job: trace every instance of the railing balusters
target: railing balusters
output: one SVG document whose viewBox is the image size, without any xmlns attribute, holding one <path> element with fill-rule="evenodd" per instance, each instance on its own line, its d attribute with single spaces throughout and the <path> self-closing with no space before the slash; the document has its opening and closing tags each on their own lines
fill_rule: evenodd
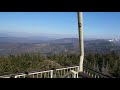
<svg viewBox="0 0 120 90">
<path fill-rule="evenodd" d="M 40 74 L 41 78 L 43 77 L 42 73 Z"/>
<path fill-rule="evenodd" d="M 99 78 L 99 75 L 96 77 Z"/>
<path fill-rule="evenodd" d="M 47 72 L 47 78 L 49 78 L 49 72 Z"/>
<path fill-rule="evenodd" d="M 45 72 L 45 78 L 47 78 L 47 72 Z"/>
<path fill-rule="evenodd" d="M 50 73 L 50 78 L 53 78 L 53 70 L 51 70 Z"/>
<path fill-rule="evenodd" d="M 94 73 L 93 71 L 91 77 L 94 78 Z"/>
<path fill-rule="evenodd" d="M 95 79 L 97 77 L 95 74 Z"/>
<path fill-rule="evenodd" d="M 83 72 L 86 73 L 85 69 Z"/>
<path fill-rule="evenodd" d="M 26 78 L 27 76 L 31 78 L 53 78 L 53 75 L 54 77 L 56 73 L 56 77 L 61 77 L 67 74 L 69 74 L 68 77 L 78 77 L 78 73 L 75 73 L 79 71 L 79 66 L 74 66 L 76 67 L 70 67 L 66 68 L 56 69 L 55 71 L 53 70 L 39 72 L 29 73 L 28 75 L 20 73 L 22 74 L 18 75 L 15 75 L 14 79 L 15 78 Z M 90 77 L 95 78 L 106 78 L 107 76 L 99 72 L 93 70 L 86 67 L 83 68 L 83 73 L 85 73 L 89 75 Z M 2 78 L 8 77 L 8 75 L 6 76 L 0 76 Z M 71 74 L 68 73 L 72 71 L 76 71 Z"/>
<path fill-rule="evenodd" d="M 47 72 L 47 78 L 49 78 L 49 72 Z"/>
<path fill-rule="evenodd" d="M 61 71 L 59 69 L 58 73 L 59 71 L 59 75 L 61 78 Z"/>
<path fill-rule="evenodd" d="M 72 68 L 72 70 L 76 71 L 76 68 Z"/>
<path fill-rule="evenodd" d="M 65 74 L 65 68 L 64 70 L 64 76 Z"/>
<path fill-rule="evenodd" d="M 61 72 L 61 76 L 63 76 L 62 73 L 62 69 Z"/>
<path fill-rule="evenodd" d="M 38 72 L 37 74 L 37 78 L 40 78 L 38 76 Z"/>
<path fill-rule="evenodd" d="M 58 76 L 58 75 L 61 76 L 61 72 L 59 71 L 54 71 L 56 72 L 52 74 L 55 76 L 56 79 Z"/>
<path fill-rule="evenodd" d="M 79 74 L 77 72 L 77 78 L 79 78 Z"/>
<path fill-rule="evenodd" d="M 46 73 L 44 73 L 44 79 L 46 77 Z"/>
<path fill-rule="evenodd" d="M 89 70 L 88 75 L 91 76 L 91 72 Z"/>
<path fill-rule="evenodd" d="M 87 73 L 88 75 L 88 70 Z"/>
</svg>

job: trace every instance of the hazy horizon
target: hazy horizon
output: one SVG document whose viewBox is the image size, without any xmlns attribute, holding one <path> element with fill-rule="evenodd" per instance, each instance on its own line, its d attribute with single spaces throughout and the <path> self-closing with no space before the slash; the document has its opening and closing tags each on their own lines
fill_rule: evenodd
<svg viewBox="0 0 120 90">
<path fill-rule="evenodd" d="M 35 38 L 36 36 L 36 39 L 40 37 L 44 38 L 55 39 L 69 38 L 79 38 L 78 35 L 73 35 L 65 34 L 67 35 L 63 34 L 65 35 L 58 34 L 54 34 L 44 33 L 35 33 L 21 32 L 0 32 L 0 37 L 10 37 L 23 38 Z M 89 40 L 100 39 L 120 39 L 120 38 L 113 38 L 115 37 L 111 38 L 113 37 L 109 38 L 107 38 L 101 37 L 103 38 L 98 37 L 94 38 L 94 36 L 90 37 L 84 37 L 85 40 Z"/>
</svg>

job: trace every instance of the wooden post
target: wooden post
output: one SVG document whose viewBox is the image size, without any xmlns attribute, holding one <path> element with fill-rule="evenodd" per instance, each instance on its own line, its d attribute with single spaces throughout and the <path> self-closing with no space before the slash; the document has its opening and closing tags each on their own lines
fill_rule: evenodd
<svg viewBox="0 0 120 90">
<path fill-rule="evenodd" d="M 83 32 L 83 25 L 82 18 L 83 20 L 82 13 L 83 12 L 78 12 L 78 27 L 79 35 L 79 39 L 80 53 L 80 59 L 79 68 L 79 72 L 83 72 L 83 67 L 84 53 L 84 45 Z"/>
</svg>

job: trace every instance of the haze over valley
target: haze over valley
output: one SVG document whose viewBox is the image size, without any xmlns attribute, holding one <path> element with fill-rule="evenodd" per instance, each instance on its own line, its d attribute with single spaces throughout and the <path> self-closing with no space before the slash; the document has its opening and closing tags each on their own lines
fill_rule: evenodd
<svg viewBox="0 0 120 90">
<path fill-rule="evenodd" d="M 21 36 L 9 35 L 4 33 L 0 33 L 0 55 L 8 55 L 13 54 L 30 53 L 34 53 L 51 54 L 55 54 L 66 53 L 70 53 L 79 54 L 79 39 L 75 37 L 74 38 L 66 37 L 68 38 L 64 37 L 65 38 L 59 37 L 55 38 L 53 37 L 41 35 L 42 36 L 35 36 L 29 35 L 25 37 Z M 86 55 L 88 53 L 109 53 L 110 51 L 114 51 L 120 53 L 120 40 L 118 39 L 85 39 L 85 51 Z"/>
</svg>

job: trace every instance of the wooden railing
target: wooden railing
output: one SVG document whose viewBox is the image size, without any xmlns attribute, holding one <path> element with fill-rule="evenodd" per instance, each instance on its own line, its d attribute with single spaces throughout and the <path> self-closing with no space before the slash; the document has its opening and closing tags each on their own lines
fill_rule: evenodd
<svg viewBox="0 0 120 90">
<path fill-rule="evenodd" d="M 75 73 L 79 71 L 79 66 L 74 66 L 74 67 L 67 67 L 67 68 L 56 69 L 56 70 L 54 70 L 54 74 L 53 74 L 55 78 L 65 78 L 67 73 L 68 74 L 68 77 L 72 77 L 73 76 L 73 77 L 78 74 L 77 73 Z M 68 73 L 69 73 L 69 74 Z M 74 75 L 73 75 L 74 74 Z M 64 76 L 65 75 L 65 76 Z"/>
<path fill-rule="evenodd" d="M 48 71 L 34 72 L 29 73 L 27 74 L 15 75 L 15 78 L 52 78 L 53 74 L 53 70 L 48 70 Z"/>
<path fill-rule="evenodd" d="M 15 78 L 79 78 L 79 74 L 78 76 L 79 72 L 79 66 L 73 66 L 75 67 L 70 67 L 57 69 L 45 71 L 33 72 L 27 73 L 29 74 L 22 73 L 15 75 L 8 75 L 0 76 L 0 78 L 12 78 L 10 77 Z M 106 75 L 102 73 L 89 68 L 85 66 L 84 66 L 83 70 L 85 70 L 82 72 L 86 74 L 90 76 L 88 77 L 95 78 L 114 78 L 108 75 Z"/>
<path fill-rule="evenodd" d="M 78 78 L 78 72 L 74 71 L 75 70 L 70 70 L 70 71 L 61 77 L 62 78 Z"/>
<path fill-rule="evenodd" d="M 75 77 L 73 78 L 78 77 L 78 74 L 77 73 L 79 69 L 79 66 L 73 66 L 75 67 L 70 67 L 57 69 L 53 70 L 43 71 L 37 72 L 39 71 L 35 72 L 31 72 L 27 74 L 23 73 L 22 73 L 15 75 L 8 75 L 0 76 L 0 78 L 63 78 L 63 76 L 70 72 L 70 75 L 68 77 L 70 78 Z"/>
<path fill-rule="evenodd" d="M 13 75 L 2 75 L 4 76 L 0 76 L 0 78 L 9 78 Z"/>
</svg>

